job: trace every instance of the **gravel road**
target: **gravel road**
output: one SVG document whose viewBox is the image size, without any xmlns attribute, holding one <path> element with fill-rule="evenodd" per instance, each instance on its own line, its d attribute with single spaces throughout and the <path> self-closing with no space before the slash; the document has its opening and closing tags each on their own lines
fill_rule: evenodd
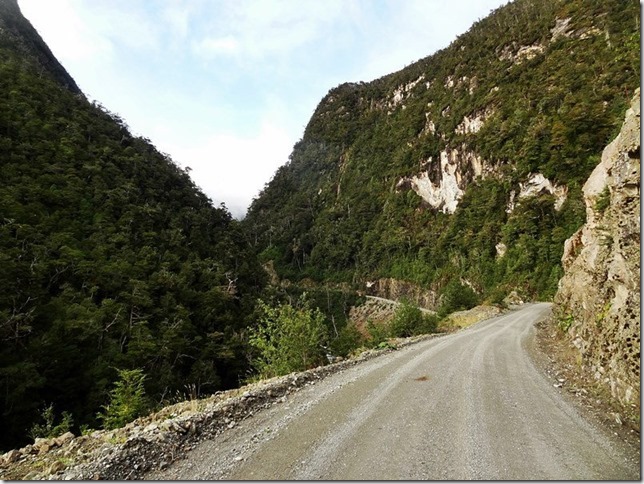
<svg viewBox="0 0 644 484">
<path fill-rule="evenodd" d="M 238 423 L 215 439 L 203 442 L 188 454 L 187 459 L 177 461 L 165 470 L 147 473 L 145 479 L 212 479 L 347 480 L 486 479 L 499 480 L 640 479 L 639 452 L 626 445 L 608 431 L 585 419 L 534 364 L 529 353 L 534 334 L 533 324 L 550 313 L 550 304 L 533 304 L 450 335 L 423 341 L 334 374 L 291 395 L 283 401 Z"/>
</svg>

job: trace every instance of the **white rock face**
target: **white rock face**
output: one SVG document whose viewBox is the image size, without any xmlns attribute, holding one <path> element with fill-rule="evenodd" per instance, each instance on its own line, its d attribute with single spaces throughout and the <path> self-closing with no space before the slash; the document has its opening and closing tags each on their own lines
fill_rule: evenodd
<svg viewBox="0 0 644 484">
<path fill-rule="evenodd" d="M 509 214 L 513 212 L 515 208 L 516 204 L 515 201 L 516 197 L 516 193 L 513 189 L 510 193 L 510 198 L 509 200 L 505 211 Z"/>
<path fill-rule="evenodd" d="M 473 114 L 472 116 L 465 116 L 459 125 L 456 127 L 455 132 L 458 134 L 473 134 L 478 132 L 482 128 L 485 121 L 488 118 L 493 114 L 493 110 L 487 109 Z"/>
<path fill-rule="evenodd" d="M 521 189 L 519 195 L 519 199 L 527 198 L 528 197 L 537 195 L 542 192 L 545 191 L 552 194 L 554 190 L 552 183 L 545 177 L 540 173 L 536 173 L 529 178 L 526 182 L 520 184 Z"/>
<path fill-rule="evenodd" d="M 475 76 L 470 79 L 468 90 L 468 92 L 471 96 L 472 95 L 478 86 L 478 80 L 476 76 Z"/>
<path fill-rule="evenodd" d="M 554 184 L 540 173 L 536 173 L 529 176 L 528 180 L 520 184 L 520 189 L 517 195 L 513 190 L 510 194 L 510 200 L 506 209 L 506 213 L 512 213 L 516 205 L 515 200 L 520 200 L 546 193 L 556 196 L 555 205 L 555 210 L 560 210 L 567 197 L 568 191 L 568 187 L 564 186 L 559 186 Z"/>
<path fill-rule="evenodd" d="M 525 59 L 529 60 L 535 57 L 540 54 L 542 54 L 545 49 L 544 46 L 537 44 L 533 45 L 527 46 L 522 46 L 517 53 L 515 63 L 519 63 L 521 61 Z"/>
<path fill-rule="evenodd" d="M 404 93 L 401 87 L 394 91 L 394 93 L 391 102 L 392 105 L 395 106 L 401 103 L 404 98 Z"/>
<path fill-rule="evenodd" d="M 412 177 L 412 189 L 431 206 L 438 209 L 445 213 L 453 213 L 457 207 L 458 201 L 462 196 L 463 192 L 458 187 L 458 185 L 454 178 L 453 174 L 443 178 L 438 186 L 434 185 L 429 178 L 428 173 L 423 173 L 419 175 Z"/>
<path fill-rule="evenodd" d="M 419 83 L 425 79 L 425 75 L 420 75 L 417 79 L 406 84 L 400 86 L 394 90 L 391 100 L 388 102 L 388 106 L 392 109 L 402 103 L 404 99 L 408 98 L 410 95 L 410 91 Z"/>
<path fill-rule="evenodd" d="M 557 18 L 555 26 L 550 30 L 552 35 L 550 41 L 554 41 L 558 38 L 563 36 L 566 37 L 570 37 L 571 33 L 569 26 L 571 19 L 570 17 L 562 19 Z"/>
<path fill-rule="evenodd" d="M 586 29 L 579 33 L 579 34 L 578 38 L 582 40 L 583 40 L 602 34 L 601 30 L 595 27 L 591 27 L 587 29 Z"/>
<path fill-rule="evenodd" d="M 448 214 L 454 213 L 466 187 L 466 181 L 460 167 L 468 167 L 475 178 L 484 176 L 484 162 L 479 156 L 472 152 L 465 151 L 461 152 L 457 149 L 448 149 L 440 152 L 440 179 L 437 184 L 432 182 L 427 171 L 411 177 L 404 177 L 398 183 L 397 187 L 401 188 L 406 184 L 426 202 L 432 207 Z M 427 160 L 422 166 L 429 164 L 431 160 Z"/>
<path fill-rule="evenodd" d="M 497 258 L 501 258 L 506 254 L 507 250 L 507 246 L 503 242 L 499 242 L 495 247 L 497 254 Z"/>
<path fill-rule="evenodd" d="M 423 129 L 419 135 L 419 137 L 423 135 L 428 134 L 434 135 L 436 132 L 436 128 L 435 124 L 431 118 L 431 113 L 425 113 L 425 116 L 426 120 L 425 125 Z"/>
<path fill-rule="evenodd" d="M 514 52 L 513 45 L 506 46 L 502 51 L 499 57 L 500 60 L 510 60 L 516 65 L 521 64 L 525 60 L 529 60 L 543 53 L 546 47 L 540 44 L 531 44 L 533 45 L 520 46 L 516 53 Z"/>
</svg>

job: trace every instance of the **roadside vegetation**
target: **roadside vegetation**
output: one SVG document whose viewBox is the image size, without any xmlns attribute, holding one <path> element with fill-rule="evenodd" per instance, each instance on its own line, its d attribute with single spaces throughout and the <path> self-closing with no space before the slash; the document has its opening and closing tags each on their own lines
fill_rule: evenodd
<svg viewBox="0 0 644 484">
<path fill-rule="evenodd" d="M 295 306 L 288 304 L 280 304 L 275 307 L 271 307 L 260 301 L 259 310 L 262 314 L 259 324 L 250 330 L 249 344 L 254 352 L 253 364 L 260 379 L 287 374 L 292 372 L 305 370 L 325 363 L 324 345 L 328 339 L 328 334 L 323 315 L 318 308 L 311 309 L 305 299 L 301 298 Z"/>
<path fill-rule="evenodd" d="M 311 308 L 303 296 L 294 306 L 287 304 L 281 304 L 271 307 L 260 301 L 259 305 L 262 315 L 260 323 L 250 331 L 251 360 L 255 371 L 249 380 L 268 378 L 308 369 L 335 361 L 339 357 L 343 358 L 373 348 L 394 348 L 390 340 L 437 332 L 442 316 L 435 313 L 427 313 L 410 303 L 403 301 L 396 309 L 391 319 L 383 324 L 368 322 L 364 331 L 359 331 L 354 324 L 346 322 L 335 337 L 331 335 L 323 313 L 317 308 Z"/>
</svg>

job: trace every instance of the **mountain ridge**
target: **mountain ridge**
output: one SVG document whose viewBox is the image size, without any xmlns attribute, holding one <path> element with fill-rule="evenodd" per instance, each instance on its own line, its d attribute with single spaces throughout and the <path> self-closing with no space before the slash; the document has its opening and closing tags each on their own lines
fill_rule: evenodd
<svg viewBox="0 0 644 484">
<path fill-rule="evenodd" d="M 84 97 L 84 95 L 72 77 L 53 54 L 38 32 L 26 18 L 22 15 L 17 0 L 1 0 L 0 5 L 0 30 L 3 34 L 3 40 L 10 40 L 26 55 L 33 57 L 35 61 L 48 71 L 53 78 L 63 87 L 73 93 Z"/>
<path fill-rule="evenodd" d="M 0 0 L 0 152 L 3 182 L 0 188 L 0 265 L 0 387 L 1 449 L 23 444 L 61 424 L 80 434 L 81 427 L 98 427 L 109 403 L 111 390 L 127 372 L 142 372 L 148 405 L 171 398 L 181 392 L 208 393 L 235 386 L 249 368 L 241 333 L 250 322 L 255 299 L 264 285 L 264 275 L 237 222 L 224 207 L 216 207 L 179 166 L 145 139 L 132 135 L 123 119 L 85 98 L 19 10 L 14 0 Z"/>
<path fill-rule="evenodd" d="M 453 310 L 483 301 L 500 304 L 515 288 L 523 299 L 552 298 L 562 274 L 561 257 L 565 240 L 582 225 L 586 212 L 581 189 L 607 141 L 619 130 L 625 106 L 639 78 L 639 12 L 634 2 L 582 0 L 543 2 L 520 0 L 498 9 L 444 49 L 401 70 L 369 83 L 346 83 L 330 90 L 318 105 L 287 165 L 279 169 L 240 224 L 224 208 L 216 208 L 172 160 L 143 139 L 132 136 L 124 120 L 96 104 L 89 103 L 28 22 L 17 17 L 15 0 L 0 0 L 0 150 L 5 180 L 0 196 L 5 213 L 0 228 L 0 254 L 5 272 L 0 281 L 0 339 L 8 343 L 0 349 L 0 385 L 6 390 L 1 401 L 5 446 L 27 441 L 26 433 L 49 406 L 57 413 L 72 411 L 76 428 L 96 425 L 121 369 L 145 371 L 145 388 L 158 403 L 176 395 L 212 393 L 236 385 L 250 373 L 248 330 L 258 323 L 257 298 L 292 301 L 304 291 L 314 298 L 313 306 L 329 310 L 326 323 L 335 343 L 353 335 L 343 319 L 359 293 L 373 287 L 425 301 L 429 309 Z M 261 264 L 275 268 L 271 276 L 280 287 L 267 287 Z"/>
<path fill-rule="evenodd" d="M 480 296 L 499 300 L 517 285 L 528 297 L 552 298 L 560 275 L 562 243 L 584 222 L 580 187 L 596 163 L 603 147 L 618 130 L 623 110 L 639 78 L 639 11 L 635 2 L 537 2 L 519 0 L 494 11 L 442 50 L 399 71 L 367 83 L 346 83 L 334 88 L 321 100 L 290 157 L 252 204 L 244 222 L 256 240 L 264 261 L 273 260 L 279 275 L 295 281 L 302 278 L 351 282 L 360 288 L 370 280 L 389 276 L 421 284 L 439 292 L 458 276 L 462 285 L 471 285 Z M 455 239 L 464 228 L 471 240 L 464 244 Z"/>
</svg>

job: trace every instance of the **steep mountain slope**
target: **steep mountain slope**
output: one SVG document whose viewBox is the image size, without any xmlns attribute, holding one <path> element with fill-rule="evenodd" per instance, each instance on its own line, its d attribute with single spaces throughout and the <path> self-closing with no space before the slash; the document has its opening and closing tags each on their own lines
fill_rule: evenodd
<svg viewBox="0 0 644 484">
<path fill-rule="evenodd" d="M 238 226 L 225 208 L 215 208 L 179 167 L 144 139 L 133 137 L 122 119 L 88 102 L 18 9 L 15 0 L 0 0 L 0 233 L 0 415 L 0 449 L 20 445 L 30 440 L 28 432 L 45 407 L 52 405 L 57 424 L 63 411 L 71 412 L 77 433 L 79 425 L 97 426 L 96 414 L 108 401 L 108 393 L 117 377 L 117 369 L 143 369 L 147 394 L 157 402 L 180 393 L 198 394 L 236 385 L 248 366 L 238 338 L 265 278 Z"/>
<path fill-rule="evenodd" d="M 626 103 L 639 83 L 639 4 L 633 1 L 599 0 L 550 1 L 518 0 L 491 13 L 445 49 L 402 70 L 369 83 L 347 83 L 331 90 L 318 106 L 289 159 L 253 203 L 244 222 L 265 262 L 272 260 L 279 276 L 295 280 L 306 278 L 351 282 L 358 287 L 374 279 L 389 277 L 410 281 L 439 292 L 451 287 L 471 288 L 482 296 L 497 300 L 516 287 L 529 297 L 552 298 L 562 273 L 560 261 L 564 242 L 585 221 L 581 186 L 597 163 L 602 149 L 618 129 Z"/>
<path fill-rule="evenodd" d="M 40 66 L 41 72 L 45 71 L 50 75 L 61 85 L 73 93 L 83 95 L 73 79 L 53 55 L 50 49 L 25 17 L 21 14 L 17 0 L 1 0 L 0 5 L 0 30 L 2 34 L 1 42 L 4 47 L 9 47 L 18 51 L 21 55 L 29 58 Z"/>
</svg>

